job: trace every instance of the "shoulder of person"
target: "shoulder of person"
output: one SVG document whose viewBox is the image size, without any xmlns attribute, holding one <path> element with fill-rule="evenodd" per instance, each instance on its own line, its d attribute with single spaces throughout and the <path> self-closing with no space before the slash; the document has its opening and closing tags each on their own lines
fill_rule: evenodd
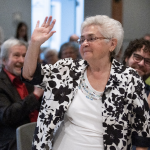
<svg viewBox="0 0 150 150">
<path fill-rule="evenodd" d="M 9 78 L 6 73 L 2 70 L 0 72 L 0 80 L 5 80 L 9 79 Z"/>
<path fill-rule="evenodd" d="M 71 68 L 75 66 L 77 67 L 80 66 L 84 65 L 85 67 L 87 65 L 85 61 L 86 60 L 80 59 L 73 60 L 72 58 L 64 58 L 66 59 L 61 59 L 57 61 L 54 65 L 48 64 L 42 64 L 42 69 L 46 70 L 46 69 L 50 70 L 48 69 L 53 70 L 57 68 L 58 69 L 62 69 L 63 67 L 67 67 Z"/>
<path fill-rule="evenodd" d="M 113 67 L 113 70 L 116 75 L 121 78 L 123 82 L 129 82 L 134 84 L 138 82 L 144 84 L 143 80 L 142 79 L 139 75 L 136 70 L 130 67 L 126 66 L 114 59 L 112 63 Z"/>
<path fill-rule="evenodd" d="M 136 78 L 140 78 L 141 80 L 141 78 L 135 69 L 132 68 L 128 66 L 126 66 L 114 59 L 113 62 L 113 66 L 114 64 L 115 68 L 119 69 L 119 73 L 123 73 L 123 74 L 128 76 L 132 76 Z"/>
<path fill-rule="evenodd" d="M 57 65 L 68 65 L 73 64 L 73 65 L 78 63 L 81 64 L 85 62 L 85 60 L 81 59 L 77 59 L 73 60 L 72 58 L 64 58 L 66 59 L 61 59 L 54 64 L 54 66 Z"/>
</svg>

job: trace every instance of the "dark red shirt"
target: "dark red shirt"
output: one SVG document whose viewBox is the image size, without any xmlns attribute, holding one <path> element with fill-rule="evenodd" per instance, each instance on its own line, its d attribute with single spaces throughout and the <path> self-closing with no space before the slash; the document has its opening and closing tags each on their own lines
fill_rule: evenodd
<svg viewBox="0 0 150 150">
<path fill-rule="evenodd" d="M 16 88 L 22 100 L 27 96 L 29 95 L 27 94 L 29 94 L 27 89 L 25 83 L 23 83 L 20 79 L 20 77 L 17 77 L 12 74 L 4 68 L 3 71 L 4 69 L 4 71 L 7 75 L 12 83 Z M 37 120 L 38 115 L 38 111 L 36 110 L 33 111 L 33 112 L 29 114 L 30 122 L 36 122 Z M 35 95 L 38 100 L 39 98 L 39 97 Z"/>
</svg>

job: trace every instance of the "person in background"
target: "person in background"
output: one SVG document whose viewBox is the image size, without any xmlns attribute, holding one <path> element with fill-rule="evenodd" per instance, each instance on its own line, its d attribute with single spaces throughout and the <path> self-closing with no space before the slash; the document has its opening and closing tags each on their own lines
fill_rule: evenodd
<svg viewBox="0 0 150 150">
<path fill-rule="evenodd" d="M 52 49 L 49 49 L 49 48 L 45 50 L 44 55 L 44 62 L 48 64 L 52 64 L 52 65 L 56 63 L 58 60 L 58 52 L 56 50 Z"/>
<path fill-rule="evenodd" d="M 136 70 L 141 77 L 143 79 L 147 78 L 148 75 L 149 77 L 150 71 L 150 41 L 146 40 L 145 41 L 142 37 L 141 39 L 136 39 L 130 42 L 124 53 L 123 58 L 123 64 L 127 66 L 131 67 Z M 148 102 L 150 108 L 150 86 L 146 84 L 145 88 L 148 99 Z"/>
<path fill-rule="evenodd" d="M 149 74 L 150 70 L 150 41 L 146 40 L 142 38 L 140 39 L 136 39 L 130 42 L 124 53 L 123 60 L 123 64 L 127 66 L 131 67 L 136 70 L 141 77 L 141 78 L 145 78 L 143 77 L 148 75 L 146 74 Z M 146 84 L 145 85 L 145 90 L 148 98 L 147 99 L 149 106 L 150 109 L 150 86 Z M 133 149 L 135 150 L 135 146 Z"/>
<path fill-rule="evenodd" d="M 24 40 L 22 41 L 28 42 L 28 37 L 27 32 L 28 34 L 28 28 L 26 24 L 27 23 L 21 22 L 20 22 L 17 27 L 16 32 L 15 38 L 19 39 L 20 40 Z"/>
<path fill-rule="evenodd" d="M 131 150 L 132 144 L 135 145 L 137 150 L 147 150 L 147 147 L 150 146 L 149 117 L 149 111 L 144 83 L 134 69 L 125 66 L 114 59 L 115 55 L 119 52 L 122 44 L 124 33 L 121 23 L 104 15 L 99 15 L 95 16 L 89 17 L 81 24 L 81 35 L 78 41 L 80 45 L 80 52 L 83 59 L 74 60 L 70 58 L 60 60 L 53 65 L 47 65 L 37 64 L 37 62 L 39 51 L 39 47 L 56 32 L 52 30 L 56 20 L 52 21 L 52 17 L 46 17 L 44 22 L 40 28 L 39 25 L 39 20 L 32 35 L 30 44 L 26 55 L 22 74 L 23 80 L 29 83 L 37 84 L 45 90 L 38 120 L 34 135 L 33 146 L 33 150 L 38 150 L 45 149 L 45 147 L 49 145 L 49 149 L 58 150 Z M 58 129 L 62 121 L 63 125 Z"/>
<path fill-rule="evenodd" d="M 70 42 L 78 42 L 76 41 L 80 38 L 75 34 L 74 34 L 70 36 L 69 41 Z"/>
<path fill-rule="evenodd" d="M 150 41 L 150 34 L 146 34 L 143 38 L 146 40 Z"/>
<path fill-rule="evenodd" d="M 79 52 L 79 44 L 74 42 L 68 42 L 63 44 L 62 44 L 60 48 L 60 50 L 58 54 L 58 58 L 61 59 L 68 58 L 72 58 L 74 60 L 78 58 L 81 58 Z"/>
<path fill-rule="evenodd" d="M 150 34 L 145 34 L 145 36 L 143 38 L 146 40 L 150 41 Z M 150 85 L 150 76 L 145 79 L 145 83 L 148 85 Z"/>
<path fill-rule="evenodd" d="M 21 71 L 22 66 L 23 68 L 24 59 L 27 49 L 26 43 L 23 42 L 16 39 L 9 39 L 3 43 L 1 48 L 1 52 L 2 64 L 3 64 L 2 69 L 0 73 L 0 150 L 15 150 L 17 149 L 16 144 L 16 128 L 24 124 L 32 122 L 36 122 L 40 105 L 40 98 L 43 94 L 43 90 L 33 86 L 32 85 L 23 83 L 20 79 Z"/>
</svg>

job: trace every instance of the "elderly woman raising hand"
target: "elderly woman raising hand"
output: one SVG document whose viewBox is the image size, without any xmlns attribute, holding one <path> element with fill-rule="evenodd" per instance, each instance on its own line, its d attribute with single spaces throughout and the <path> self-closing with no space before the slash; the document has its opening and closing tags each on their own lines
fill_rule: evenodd
<svg viewBox="0 0 150 150">
<path fill-rule="evenodd" d="M 83 60 L 73 60 L 70 58 L 60 60 L 53 65 L 48 64 L 44 65 L 37 64 L 37 61 L 40 45 L 53 35 L 54 31 L 51 31 L 55 23 L 55 20 L 51 22 L 52 18 L 46 18 L 42 26 L 40 28 L 38 23 L 33 33 L 27 54 L 26 56 L 22 74 L 25 81 L 33 84 L 37 84 L 44 90 L 44 94 L 40 112 L 38 118 L 37 125 L 35 131 L 33 145 L 33 150 L 41 150 L 48 146 L 50 149 L 57 150 L 128 150 L 132 149 L 132 145 L 136 146 L 138 150 L 146 150 L 149 145 L 150 147 L 150 129 L 148 124 L 149 118 L 147 99 L 144 88 L 144 85 L 141 79 L 133 69 L 124 66 L 115 60 L 114 57 L 119 51 L 122 44 L 124 31 L 121 24 L 115 20 L 103 15 L 99 15 L 97 16 L 89 17 L 81 24 L 81 36 L 78 42 L 80 45 L 80 52 Z"/>
</svg>

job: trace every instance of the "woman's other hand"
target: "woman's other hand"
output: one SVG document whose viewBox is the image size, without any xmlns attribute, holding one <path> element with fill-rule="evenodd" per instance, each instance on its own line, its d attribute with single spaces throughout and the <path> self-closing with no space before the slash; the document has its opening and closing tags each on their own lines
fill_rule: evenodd
<svg viewBox="0 0 150 150">
<path fill-rule="evenodd" d="M 52 16 L 48 17 L 50 18 L 46 17 L 41 27 L 39 27 L 39 22 L 40 24 L 39 20 L 36 25 L 36 28 L 35 28 L 31 37 L 31 42 L 35 44 L 40 46 L 52 36 L 56 31 L 51 31 L 53 28 L 56 21 L 55 18 L 52 22 Z"/>
</svg>

